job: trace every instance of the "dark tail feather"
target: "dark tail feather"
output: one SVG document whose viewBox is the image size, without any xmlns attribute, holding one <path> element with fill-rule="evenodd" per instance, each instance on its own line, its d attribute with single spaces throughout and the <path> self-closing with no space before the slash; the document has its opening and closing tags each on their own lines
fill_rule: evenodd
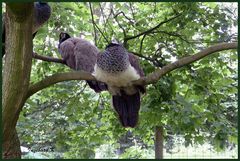
<svg viewBox="0 0 240 161">
<path fill-rule="evenodd" d="M 125 127 L 130 127 L 134 128 L 137 124 L 138 122 L 138 118 L 140 106 L 140 94 L 138 91 L 136 94 L 132 95 L 126 95 L 123 91 L 121 96 L 115 95 L 116 96 L 112 96 L 112 99 L 114 108 L 118 114 L 122 125 Z"/>
<path fill-rule="evenodd" d="M 87 82 L 91 89 L 93 89 L 96 93 L 100 93 L 100 92 L 108 89 L 106 84 L 102 82 L 96 81 L 87 81 Z"/>
</svg>

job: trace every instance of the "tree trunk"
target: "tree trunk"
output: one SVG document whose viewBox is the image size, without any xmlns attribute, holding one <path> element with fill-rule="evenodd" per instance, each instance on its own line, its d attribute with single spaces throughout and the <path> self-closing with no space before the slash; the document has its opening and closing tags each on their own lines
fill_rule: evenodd
<svg viewBox="0 0 240 161">
<path fill-rule="evenodd" d="M 126 131 L 128 132 L 120 138 L 118 142 L 119 142 L 120 146 L 119 150 L 118 148 L 117 151 L 117 155 L 119 156 L 124 153 L 126 149 L 134 145 L 134 144 L 131 138 L 130 140 L 130 137 L 132 137 L 132 133 L 130 131 Z"/>
<path fill-rule="evenodd" d="M 3 83 L 2 90 L 3 88 L 2 103 L 3 106 L 2 111 L 3 143 L 3 158 L 20 158 L 21 156 L 20 145 L 16 130 L 16 124 L 19 117 L 20 112 L 25 102 L 25 98 L 29 86 L 30 76 L 32 61 L 32 33 L 33 7 L 33 3 L 6 3 L 6 19 L 5 23 L 6 31 L 6 40 L 5 47 L 6 51 L 4 68 L 3 73 Z"/>
<path fill-rule="evenodd" d="M 163 135 L 163 127 L 161 126 L 156 126 L 155 133 L 155 159 L 163 159 L 163 138 L 164 140 Z"/>
<path fill-rule="evenodd" d="M 6 159 L 10 159 L 21 158 L 21 154 L 20 143 L 16 130 L 17 129 L 14 129 L 13 134 L 13 138 L 10 140 L 4 141 L 3 144 L 4 149 L 3 154 L 3 158 Z"/>
</svg>

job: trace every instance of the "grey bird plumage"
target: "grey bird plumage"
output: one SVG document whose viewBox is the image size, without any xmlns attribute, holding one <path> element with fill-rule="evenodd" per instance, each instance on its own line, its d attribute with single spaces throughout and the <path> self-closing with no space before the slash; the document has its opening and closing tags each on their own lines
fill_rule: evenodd
<svg viewBox="0 0 240 161">
<path fill-rule="evenodd" d="M 66 33 L 60 33 L 59 40 L 58 50 L 62 57 L 62 58 L 66 63 L 66 65 L 75 70 L 82 70 L 91 73 L 94 71 L 94 66 L 96 62 L 99 51 L 97 47 L 89 42 L 89 41 L 76 37 L 70 37 L 70 35 Z M 107 85 L 104 83 L 96 81 L 87 81 L 87 82 L 92 89 L 96 92 L 100 92 L 104 90 L 107 90 Z"/>
<path fill-rule="evenodd" d="M 137 57 L 132 54 L 127 52 L 127 51 L 120 43 L 112 42 L 107 46 L 105 50 L 98 55 L 97 62 L 95 66 L 93 75 L 95 76 L 97 80 L 104 82 L 108 85 L 108 90 L 112 96 L 112 100 L 113 106 L 117 113 L 121 122 L 124 127 L 134 127 L 137 125 L 140 106 L 140 92 L 145 92 L 145 87 L 133 86 L 132 87 L 131 82 L 140 78 L 144 76 L 143 70 L 141 68 L 138 61 Z"/>
</svg>

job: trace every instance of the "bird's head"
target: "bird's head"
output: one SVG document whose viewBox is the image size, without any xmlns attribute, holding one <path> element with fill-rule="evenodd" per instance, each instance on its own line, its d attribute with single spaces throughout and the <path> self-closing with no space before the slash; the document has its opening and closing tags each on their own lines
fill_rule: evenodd
<svg viewBox="0 0 240 161">
<path fill-rule="evenodd" d="M 48 7 L 48 3 L 46 2 L 39 1 L 34 3 L 37 7 L 42 7 L 47 5 Z"/>
<path fill-rule="evenodd" d="M 123 45 L 116 40 L 117 39 L 112 39 L 112 40 L 106 47 L 106 49 L 110 47 L 117 46 L 121 46 Z"/>
<path fill-rule="evenodd" d="M 113 40 L 112 38 L 111 44 L 114 44 L 119 45 L 119 41 L 114 38 Z"/>
<path fill-rule="evenodd" d="M 43 5 L 47 4 L 47 2 L 39 1 L 35 3 L 37 3 Z"/>
<path fill-rule="evenodd" d="M 63 32 L 61 32 L 59 36 L 59 43 L 61 43 L 70 38 L 72 37 L 67 33 Z"/>
</svg>

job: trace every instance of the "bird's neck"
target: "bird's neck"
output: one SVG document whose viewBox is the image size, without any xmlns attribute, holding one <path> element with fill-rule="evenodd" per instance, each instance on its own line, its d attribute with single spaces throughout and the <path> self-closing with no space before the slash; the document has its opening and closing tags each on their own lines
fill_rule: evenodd
<svg viewBox="0 0 240 161">
<path fill-rule="evenodd" d="M 116 45 L 108 47 L 107 46 L 106 50 L 108 54 L 115 55 L 127 55 L 127 53 L 126 49 L 122 47 L 119 45 Z"/>
<path fill-rule="evenodd" d="M 64 38 L 63 38 L 59 40 L 59 44 L 63 43 L 65 41 L 70 38 L 72 37 L 66 37 Z"/>
</svg>

